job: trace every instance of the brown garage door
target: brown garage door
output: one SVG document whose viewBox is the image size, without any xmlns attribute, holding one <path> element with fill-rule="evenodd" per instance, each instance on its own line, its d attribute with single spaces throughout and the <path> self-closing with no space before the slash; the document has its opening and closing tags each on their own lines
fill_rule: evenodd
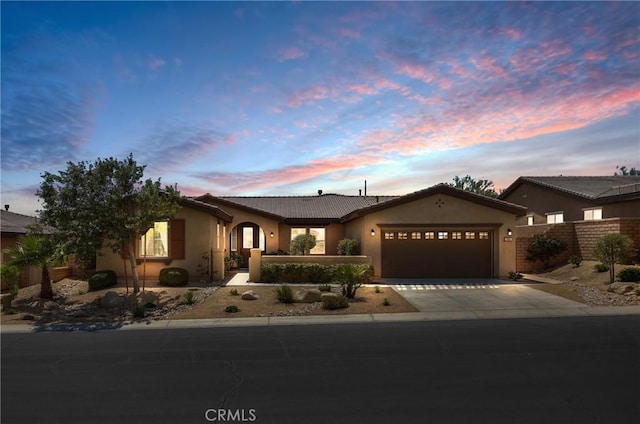
<svg viewBox="0 0 640 424">
<path fill-rule="evenodd" d="M 492 277 L 492 231 L 464 230 L 388 230 L 384 229 L 382 233 L 382 276 L 389 278 L 455 278 Z"/>
</svg>

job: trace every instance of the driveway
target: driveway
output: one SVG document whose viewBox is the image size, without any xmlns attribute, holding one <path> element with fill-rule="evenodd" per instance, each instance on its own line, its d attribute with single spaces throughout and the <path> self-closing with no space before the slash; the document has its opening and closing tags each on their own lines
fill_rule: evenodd
<svg viewBox="0 0 640 424">
<path fill-rule="evenodd" d="M 417 308 L 420 312 L 450 312 L 471 311 L 475 312 L 492 311 L 537 310 L 552 310 L 584 307 L 584 304 L 570 300 L 528 287 L 526 285 L 494 279 L 383 279 L 383 283 L 391 286 Z"/>
</svg>

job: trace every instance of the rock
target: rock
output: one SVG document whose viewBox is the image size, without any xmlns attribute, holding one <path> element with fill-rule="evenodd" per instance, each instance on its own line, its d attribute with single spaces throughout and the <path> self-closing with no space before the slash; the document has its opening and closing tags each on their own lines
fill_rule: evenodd
<svg viewBox="0 0 640 424">
<path fill-rule="evenodd" d="M 614 282 L 614 283 L 610 285 L 607 289 L 607 291 L 620 294 L 624 294 L 632 291 L 636 288 L 634 283 L 622 282 Z"/>
<path fill-rule="evenodd" d="M 241 298 L 243 300 L 255 300 L 259 299 L 260 296 L 256 294 L 255 294 L 253 290 L 249 290 L 242 293 Z"/>
<path fill-rule="evenodd" d="M 294 302 L 299 303 L 312 303 L 321 301 L 322 292 L 317 289 L 300 289 L 295 292 L 294 297 Z"/>
<path fill-rule="evenodd" d="M 336 298 L 339 296 L 335 293 L 330 292 L 326 292 L 321 294 L 321 301 L 326 297 Z"/>
<path fill-rule="evenodd" d="M 115 292 L 109 291 L 101 298 L 100 302 L 100 306 L 107 308 L 114 308 L 122 305 L 126 300 Z"/>
<path fill-rule="evenodd" d="M 570 281 L 578 281 L 579 279 L 580 278 L 574 276 L 570 278 Z"/>
</svg>

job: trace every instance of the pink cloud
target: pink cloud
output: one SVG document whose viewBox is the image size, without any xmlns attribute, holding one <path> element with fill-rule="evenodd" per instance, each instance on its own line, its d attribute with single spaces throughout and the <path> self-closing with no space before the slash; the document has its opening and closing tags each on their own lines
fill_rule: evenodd
<svg viewBox="0 0 640 424">
<path fill-rule="evenodd" d="M 308 54 L 297 47 L 293 46 L 295 47 L 291 47 L 278 51 L 278 60 L 281 62 L 303 58 L 308 56 Z"/>
<path fill-rule="evenodd" d="M 149 55 L 149 60 L 147 64 L 150 69 L 152 70 L 156 70 L 166 65 L 166 61 L 157 57 L 153 55 Z"/>
<path fill-rule="evenodd" d="M 329 89 L 324 86 L 312 86 L 299 91 L 293 94 L 289 100 L 287 104 L 291 107 L 297 107 L 303 104 L 308 104 L 318 100 L 323 100 L 329 97 Z"/>
<path fill-rule="evenodd" d="M 592 50 L 590 50 L 585 53 L 583 57 L 587 60 L 590 61 L 602 61 L 608 58 L 605 54 Z"/>
<path fill-rule="evenodd" d="M 358 39 L 360 38 L 360 34 L 359 32 L 352 29 L 344 28 L 339 29 L 339 33 L 342 37 L 354 39 Z"/>
<path fill-rule="evenodd" d="M 517 28 L 513 27 L 508 27 L 510 28 L 504 28 L 498 32 L 501 33 L 499 34 L 506 36 L 512 40 L 516 41 L 522 38 L 523 35 L 521 31 Z"/>
</svg>

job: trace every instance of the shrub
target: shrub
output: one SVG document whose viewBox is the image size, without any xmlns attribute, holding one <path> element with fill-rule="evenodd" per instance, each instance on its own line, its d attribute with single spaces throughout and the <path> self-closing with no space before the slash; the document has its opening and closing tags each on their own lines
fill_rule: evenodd
<svg viewBox="0 0 640 424">
<path fill-rule="evenodd" d="M 224 312 L 229 313 L 235 313 L 239 311 L 239 308 L 235 305 L 230 305 L 226 307 L 225 306 Z"/>
<path fill-rule="evenodd" d="M 609 271 L 609 267 L 605 264 L 601 263 L 598 263 L 594 265 L 594 269 L 598 272 L 600 272 L 600 273 Z"/>
<path fill-rule="evenodd" d="M 310 234 L 299 234 L 292 240 L 290 246 L 290 250 L 292 255 L 304 255 L 309 254 L 310 250 L 314 248 L 316 244 L 316 237 Z"/>
<path fill-rule="evenodd" d="M 193 292 L 191 291 L 190 291 L 184 294 L 184 304 L 191 305 L 193 305 L 195 302 L 195 296 Z"/>
<path fill-rule="evenodd" d="M 374 289 L 375 293 L 380 293 L 384 292 L 380 289 L 380 287 L 376 285 Z"/>
<path fill-rule="evenodd" d="M 330 292 L 331 290 L 331 285 L 328 283 L 322 283 L 324 284 L 320 284 L 318 288 L 321 292 Z"/>
<path fill-rule="evenodd" d="M 5 263 L 1 265 L 0 270 L 0 277 L 3 283 L 5 283 L 10 290 L 10 293 L 15 296 L 19 293 L 19 288 L 20 270 L 17 266 Z"/>
<path fill-rule="evenodd" d="M 522 274 L 518 272 L 510 271 L 508 274 L 508 278 L 514 281 L 517 281 L 523 278 L 523 276 Z"/>
<path fill-rule="evenodd" d="M 634 291 L 634 293 L 636 296 L 640 296 L 640 287 L 637 287 Z"/>
<path fill-rule="evenodd" d="M 144 303 L 140 302 L 136 303 L 132 312 L 134 317 L 137 318 L 142 318 L 145 316 L 146 312 L 146 307 Z"/>
<path fill-rule="evenodd" d="M 575 268 L 579 267 L 582 261 L 582 258 L 579 256 L 575 255 L 571 255 L 568 259 L 568 263 L 573 265 L 574 269 Z"/>
<path fill-rule="evenodd" d="M 528 255 L 525 260 L 534 261 L 543 261 L 544 270 L 550 268 L 550 259 L 562 252 L 567 248 L 567 244 L 560 240 L 551 238 L 544 234 L 536 234 L 527 249 Z"/>
<path fill-rule="evenodd" d="M 117 277 L 116 273 L 112 270 L 101 270 L 94 273 L 88 278 L 89 291 L 95 291 L 110 287 L 111 287 L 117 284 Z"/>
<path fill-rule="evenodd" d="M 322 299 L 323 308 L 329 310 L 343 309 L 349 306 L 349 301 L 344 295 L 339 294 L 336 296 L 323 296 Z"/>
<path fill-rule="evenodd" d="M 234 296 L 238 296 L 239 294 L 238 290 L 234 288 L 230 290 L 230 295 Z"/>
<path fill-rule="evenodd" d="M 390 300 L 389 302 L 388 298 L 384 298 L 383 302 L 382 303 L 383 306 L 390 306 Z"/>
<path fill-rule="evenodd" d="M 183 268 L 173 267 L 168 267 L 160 270 L 159 279 L 159 284 L 163 286 L 175 287 L 184 286 L 188 285 L 189 279 L 189 275 L 187 270 Z"/>
<path fill-rule="evenodd" d="M 306 274 L 307 280 L 312 283 L 319 284 L 329 283 L 331 281 L 332 277 L 334 271 L 332 266 L 323 265 L 315 263 L 310 264 L 301 264 L 306 268 L 303 272 L 303 274 Z"/>
<path fill-rule="evenodd" d="M 342 264 L 337 266 L 334 276 L 334 279 L 341 284 L 342 290 L 342 294 L 349 299 L 354 299 L 357 289 L 361 287 L 362 285 L 370 282 L 373 276 L 373 268 L 371 265 L 359 264 Z"/>
<path fill-rule="evenodd" d="M 282 266 L 279 264 L 262 264 L 261 267 L 261 279 L 263 282 L 270 283 L 278 282 L 282 280 L 281 275 L 282 277 Z"/>
<path fill-rule="evenodd" d="M 294 295 L 293 290 L 290 285 L 285 284 L 279 285 L 275 291 L 276 299 L 281 303 L 289 304 L 293 302 Z"/>
<path fill-rule="evenodd" d="M 618 272 L 616 276 L 619 281 L 624 282 L 640 282 L 640 267 L 631 267 L 622 270 Z"/>
<path fill-rule="evenodd" d="M 635 251 L 632 240 L 628 236 L 617 233 L 611 233 L 613 234 L 608 234 L 599 239 L 593 251 L 595 257 L 609 267 L 609 283 L 613 283 L 615 279 L 615 273 L 614 268 L 616 263 L 622 263 L 630 257 L 634 255 Z"/>
<path fill-rule="evenodd" d="M 358 240 L 348 239 L 344 238 L 338 242 L 337 251 L 337 255 L 344 255 L 348 256 L 355 255 L 360 255 L 360 246 Z"/>
<path fill-rule="evenodd" d="M 309 282 L 318 284 L 322 284 L 331 282 L 335 269 L 335 265 L 325 265 L 314 263 L 286 263 L 282 264 L 263 264 L 261 267 L 261 281 L 267 283 L 300 283 Z"/>
</svg>

